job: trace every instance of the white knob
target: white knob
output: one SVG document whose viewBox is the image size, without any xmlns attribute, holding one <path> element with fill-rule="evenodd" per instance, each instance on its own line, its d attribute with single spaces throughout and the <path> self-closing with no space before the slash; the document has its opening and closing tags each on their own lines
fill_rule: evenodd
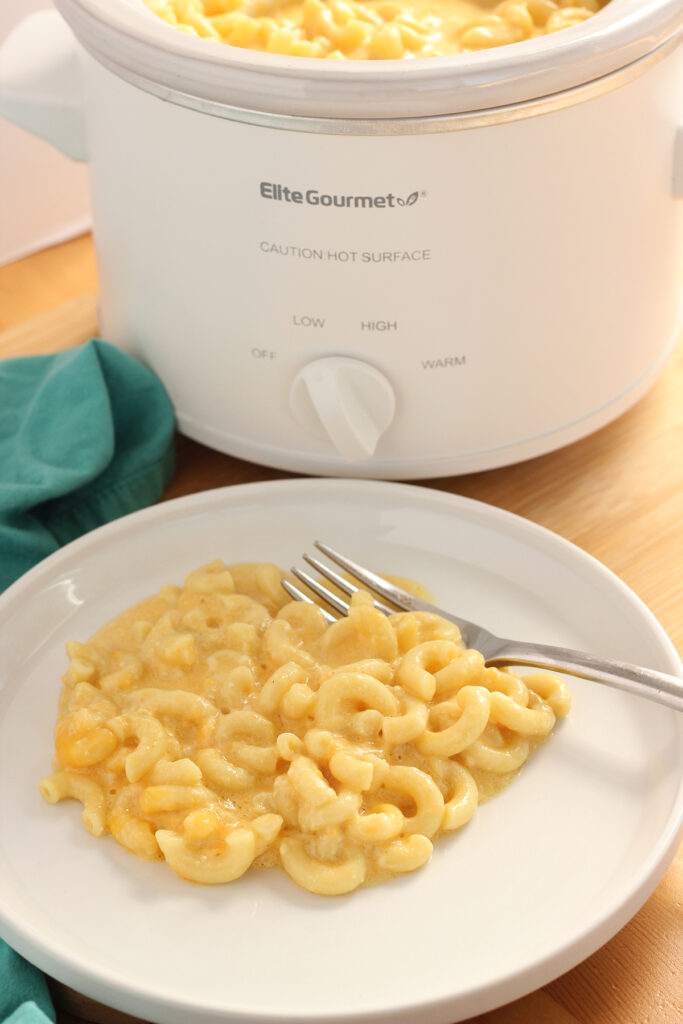
<svg viewBox="0 0 683 1024">
<path fill-rule="evenodd" d="M 296 376 L 290 392 L 290 406 L 295 417 L 302 426 L 318 436 L 328 438 L 342 457 L 350 462 L 372 457 L 380 438 L 393 420 L 395 408 L 395 397 L 391 385 L 381 372 L 364 362 L 348 357 L 326 357 L 307 364 Z"/>
</svg>

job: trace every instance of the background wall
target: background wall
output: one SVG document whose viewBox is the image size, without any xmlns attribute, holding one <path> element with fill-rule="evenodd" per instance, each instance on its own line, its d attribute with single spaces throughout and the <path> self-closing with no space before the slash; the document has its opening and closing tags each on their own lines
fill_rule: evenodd
<svg viewBox="0 0 683 1024">
<path fill-rule="evenodd" d="M 73 163 L 45 142 L 34 137 L 0 117 L 0 265 L 87 231 L 90 223 L 87 171 L 85 165 Z M 33 12 L 52 7 L 50 0 L 0 0 L 0 46 L 15 25 Z"/>
</svg>

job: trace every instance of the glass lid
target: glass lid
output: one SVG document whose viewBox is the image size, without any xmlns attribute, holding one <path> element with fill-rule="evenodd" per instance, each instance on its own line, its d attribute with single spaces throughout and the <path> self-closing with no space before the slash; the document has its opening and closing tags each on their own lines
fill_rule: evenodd
<svg viewBox="0 0 683 1024">
<path fill-rule="evenodd" d="M 162 20 L 140 0 L 54 0 L 58 8 L 86 49 L 102 64 L 141 87 L 158 92 L 160 88 L 197 100 L 264 112 L 309 117 L 352 118 L 395 118 L 439 116 L 491 110 L 522 104 L 577 88 L 627 67 L 683 37 L 683 5 L 680 0 L 611 0 L 593 16 L 568 28 L 515 43 L 469 52 L 412 59 L 334 60 L 261 52 L 187 34 Z M 408 9 L 412 0 L 399 0 Z"/>
</svg>

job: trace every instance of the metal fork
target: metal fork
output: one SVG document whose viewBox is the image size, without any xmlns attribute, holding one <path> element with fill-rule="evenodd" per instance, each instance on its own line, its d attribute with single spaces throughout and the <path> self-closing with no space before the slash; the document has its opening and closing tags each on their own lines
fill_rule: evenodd
<svg viewBox="0 0 683 1024">
<path fill-rule="evenodd" d="M 315 547 L 370 592 L 378 596 L 374 601 L 375 607 L 387 615 L 399 611 L 424 611 L 436 614 L 456 624 L 466 647 L 478 649 L 484 656 L 487 666 L 527 666 L 558 671 L 605 684 L 643 697 L 679 711 L 683 711 L 683 680 L 675 676 L 638 666 L 604 659 L 587 653 L 557 646 L 522 642 L 498 637 L 479 625 L 437 607 L 392 584 L 325 544 L 315 541 Z M 347 615 L 350 604 L 309 573 L 293 568 L 291 573 L 341 616 Z M 303 559 L 344 594 L 351 595 L 361 588 L 318 559 L 304 553 Z M 282 586 L 290 596 L 297 600 L 318 604 L 311 597 L 288 580 L 282 579 Z M 334 622 L 338 619 L 325 609 L 320 609 L 328 622 Z"/>
</svg>

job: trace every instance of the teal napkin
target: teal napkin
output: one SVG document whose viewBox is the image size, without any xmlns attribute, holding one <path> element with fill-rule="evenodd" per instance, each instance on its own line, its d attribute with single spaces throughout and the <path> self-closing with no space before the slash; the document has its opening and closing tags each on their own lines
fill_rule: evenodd
<svg viewBox="0 0 683 1024">
<path fill-rule="evenodd" d="M 25 961 L 5 943 L 0 942 L 0 1020 L 5 1024 L 48 1024 L 55 1021 L 55 1015 L 45 978 L 37 969 Z"/>
<path fill-rule="evenodd" d="M 173 473 L 174 414 L 168 395 L 154 374 L 131 357 L 101 340 L 91 340 L 86 345 L 58 354 L 0 361 L 0 592 L 31 567 L 64 544 L 102 524 L 156 502 Z M 0 940 L 0 1024 L 45 1024 L 56 1019 L 44 976 Z"/>
<path fill-rule="evenodd" d="M 173 472 L 173 438 L 174 418 L 171 403 L 160 381 L 136 360 L 101 340 L 92 340 L 83 346 L 58 354 L 0 361 L 0 592 L 44 557 L 91 529 L 157 501 Z"/>
</svg>

